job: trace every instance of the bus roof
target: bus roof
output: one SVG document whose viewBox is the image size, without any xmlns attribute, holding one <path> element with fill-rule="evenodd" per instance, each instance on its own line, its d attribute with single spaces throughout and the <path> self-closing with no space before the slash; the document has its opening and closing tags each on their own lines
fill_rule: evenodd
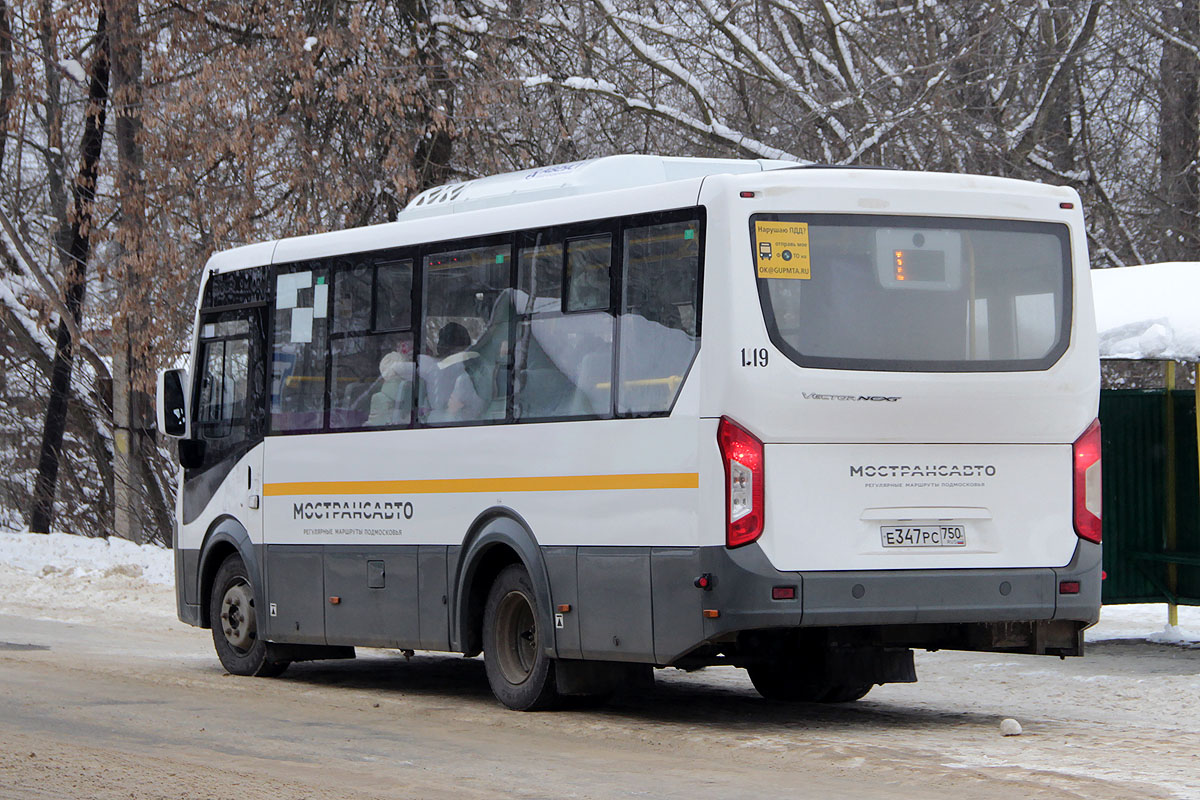
<svg viewBox="0 0 1200 800">
<path fill-rule="evenodd" d="M 279 239 L 213 253 L 205 271 L 222 272 L 275 263 L 459 238 L 466 232 L 484 235 L 526 226 L 531 218 L 543 213 L 548 224 L 585 213 L 602 216 L 620 215 L 634 209 L 677 208 L 696 203 L 698 185 L 705 179 L 726 176 L 748 189 L 761 189 L 778 184 L 810 187 L 849 187 L 863 190 L 920 189 L 1023 196 L 1043 196 L 1078 202 L 1077 195 L 1068 188 L 1000 177 L 878 169 L 849 169 L 841 166 L 805 165 L 782 161 L 667 157 L 642 155 L 619 155 L 492 176 L 433 188 L 417 196 L 392 222 Z"/>
<path fill-rule="evenodd" d="M 397 217 L 399 221 L 592 193 L 650 185 L 720 174 L 736 174 L 799 166 L 793 162 L 783 161 L 672 157 L 625 154 L 598 158 L 507 173 L 433 187 L 416 196 Z"/>
</svg>

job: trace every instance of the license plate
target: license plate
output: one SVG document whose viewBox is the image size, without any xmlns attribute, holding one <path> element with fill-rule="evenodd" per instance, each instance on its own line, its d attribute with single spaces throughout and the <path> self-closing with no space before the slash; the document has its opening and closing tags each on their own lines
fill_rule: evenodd
<svg viewBox="0 0 1200 800">
<path fill-rule="evenodd" d="M 883 547 L 965 547 L 965 528 L 960 525 L 924 525 L 922 526 L 880 526 Z"/>
</svg>

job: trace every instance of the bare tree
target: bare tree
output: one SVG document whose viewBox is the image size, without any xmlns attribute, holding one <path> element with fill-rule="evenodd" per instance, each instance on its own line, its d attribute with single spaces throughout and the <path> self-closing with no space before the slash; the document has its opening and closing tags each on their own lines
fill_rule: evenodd
<svg viewBox="0 0 1200 800">
<path fill-rule="evenodd" d="M 71 190 L 73 202 L 70 227 L 63 240 L 66 246 L 62 256 L 65 279 L 65 314 L 59 321 L 37 473 L 29 518 L 31 531 L 50 532 L 52 523 L 54 500 L 66 424 L 75 346 L 71 328 L 78 328 L 81 319 L 91 247 L 94 208 L 105 124 L 109 77 L 109 51 L 106 17 L 103 9 L 99 12 L 96 30 L 96 49 L 90 69 L 89 91 L 84 133 L 80 147 L 80 166 Z"/>
</svg>

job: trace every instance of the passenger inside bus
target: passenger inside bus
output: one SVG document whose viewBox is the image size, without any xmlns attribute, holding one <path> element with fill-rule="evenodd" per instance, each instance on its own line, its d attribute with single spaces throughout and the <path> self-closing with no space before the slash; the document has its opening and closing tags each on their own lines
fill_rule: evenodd
<svg viewBox="0 0 1200 800">
<path fill-rule="evenodd" d="M 402 352 L 399 344 L 396 349 L 384 355 L 379 364 L 380 382 L 379 387 L 371 396 L 368 416 L 365 422 L 366 426 L 377 426 L 403 424 L 409 422 L 411 398 L 411 382 L 413 371 L 411 355 Z"/>
<path fill-rule="evenodd" d="M 432 423 L 478 419 L 485 404 L 468 372 L 468 364 L 479 357 L 479 352 L 470 349 L 471 337 L 465 326 L 457 321 L 445 323 L 439 333 L 434 357 L 422 356 L 420 372 L 428 409 L 425 420 Z"/>
</svg>

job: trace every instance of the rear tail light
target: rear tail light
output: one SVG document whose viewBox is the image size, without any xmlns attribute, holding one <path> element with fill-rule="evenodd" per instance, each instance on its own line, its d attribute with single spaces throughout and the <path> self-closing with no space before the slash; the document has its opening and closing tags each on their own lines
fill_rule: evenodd
<svg viewBox="0 0 1200 800">
<path fill-rule="evenodd" d="M 762 442 L 725 416 L 719 422 L 717 438 L 726 476 L 726 545 L 731 548 L 751 543 L 760 537 L 763 531 L 765 514 L 764 501 L 764 454 Z"/>
<path fill-rule="evenodd" d="M 1100 544 L 1102 537 L 1101 508 L 1101 434 L 1099 421 L 1095 420 L 1073 445 L 1073 512 L 1075 530 L 1079 537 Z"/>
</svg>

